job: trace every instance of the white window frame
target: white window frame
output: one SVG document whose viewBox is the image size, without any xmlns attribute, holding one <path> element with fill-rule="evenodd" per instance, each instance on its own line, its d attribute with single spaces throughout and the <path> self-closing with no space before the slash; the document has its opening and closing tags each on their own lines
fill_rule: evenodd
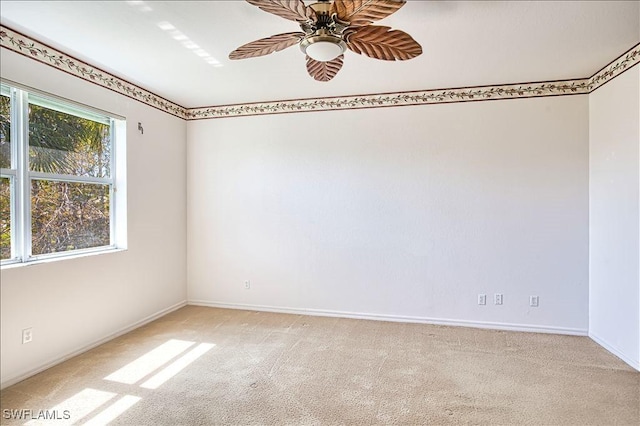
<svg viewBox="0 0 640 426">
<path fill-rule="evenodd" d="M 126 237 L 126 230 L 119 229 L 118 216 L 116 208 L 120 208 L 118 200 L 116 182 L 123 183 L 117 172 L 118 161 L 124 157 L 116 152 L 124 141 L 126 121 L 122 117 L 64 99 L 8 81 L 1 80 L 2 94 L 8 87 L 11 101 L 11 169 L 0 168 L 0 177 L 9 178 L 11 191 L 11 258 L 2 260 L 0 265 L 20 264 L 43 260 L 69 257 L 126 248 L 126 241 L 117 241 L 120 236 Z M 31 183 L 35 180 L 105 185 L 109 187 L 109 209 L 110 241 L 108 245 L 36 255 L 32 254 L 31 207 Z M 31 171 L 29 165 L 29 130 L 28 117 L 30 94 L 32 98 L 31 103 L 61 112 L 104 123 L 110 125 L 110 174 L 108 178 L 37 172 Z M 126 226 L 125 218 L 122 226 Z"/>
</svg>

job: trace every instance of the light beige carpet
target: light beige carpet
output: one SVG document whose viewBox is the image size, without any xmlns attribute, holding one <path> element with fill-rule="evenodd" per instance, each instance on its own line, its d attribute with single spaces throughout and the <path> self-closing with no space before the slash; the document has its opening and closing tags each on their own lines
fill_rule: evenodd
<svg viewBox="0 0 640 426">
<path fill-rule="evenodd" d="M 139 425 L 284 425 L 455 424 L 636 425 L 640 423 L 640 374 L 587 338 L 425 325 L 239 311 L 189 306 L 2 391 L 3 424 L 22 424 L 26 421 L 6 419 L 6 410 L 30 409 L 35 417 L 42 409 L 63 418 L 66 411 L 70 419 L 50 421 L 56 425 L 86 422 Z"/>
</svg>

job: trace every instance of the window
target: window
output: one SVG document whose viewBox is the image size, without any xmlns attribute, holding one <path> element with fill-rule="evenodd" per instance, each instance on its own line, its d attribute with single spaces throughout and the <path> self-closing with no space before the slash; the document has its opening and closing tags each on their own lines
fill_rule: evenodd
<svg viewBox="0 0 640 426">
<path fill-rule="evenodd" d="M 46 258 L 116 248 L 116 163 L 116 135 L 123 139 L 124 121 L 89 108 L 2 83 L 0 87 L 0 258 L 3 263 L 25 262 Z"/>
</svg>

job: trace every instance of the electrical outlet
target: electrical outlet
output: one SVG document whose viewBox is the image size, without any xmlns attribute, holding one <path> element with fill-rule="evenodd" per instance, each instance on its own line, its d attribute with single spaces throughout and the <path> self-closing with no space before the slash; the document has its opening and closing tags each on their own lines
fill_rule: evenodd
<svg viewBox="0 0 640 426">
<path fill-rule="evenodd" d="M 494 295 L 494 304 L 497 305 L 502 305 L 503 303 L 503 294 L 497 293 L 495 294 Z"/>
<path fill-rule="evenodd" d="M 250 280 L 246 280 L 244 281 L 245 289 L 250 289 L 251 285 L 251 284 Z"/>
<path fill-rule="evenodd" d="M 539 305 L 539 296 L 530 296 L 530 306 L 533 307 L 538 307 Z"/>
<path fill-rule="evenodd" d="M 479 294 L 478 297 L 478 305 L 486 305 L 486 294 Z"/>
<path fill-rule="evenodd" d="M 33 331 L 31 327 L 22 330 L 22 344 L 30 343 L 33 339 Z"/>
</svg>

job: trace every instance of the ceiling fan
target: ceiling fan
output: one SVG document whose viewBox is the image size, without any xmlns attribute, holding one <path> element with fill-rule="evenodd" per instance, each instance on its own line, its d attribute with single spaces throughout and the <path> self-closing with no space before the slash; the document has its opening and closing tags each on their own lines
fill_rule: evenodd
<svg viewBox="0 0 640 426">
<path fill-rule="evenodd" d="M 301 0 L 245 0 L 267 12 L 298 23 L 303 32 L 290 32 L 275 35 L 248 43 L 230 53 L 229 58 L 233 60 L 257 57 L 273 53 L 298 44 L 306 57 L 307 72 L 317 81 L 329 81 L 336 75 L 343 65 L 345 49 L 377 59 L 390 61 L 411 59 L 422 54 L 422 47 L 407 33 L 384 26 L 370 25 L 374 22 L 393 14 L 405 4 L 407 0 L 320 0 L 308 6 Z"/>
</svg>

